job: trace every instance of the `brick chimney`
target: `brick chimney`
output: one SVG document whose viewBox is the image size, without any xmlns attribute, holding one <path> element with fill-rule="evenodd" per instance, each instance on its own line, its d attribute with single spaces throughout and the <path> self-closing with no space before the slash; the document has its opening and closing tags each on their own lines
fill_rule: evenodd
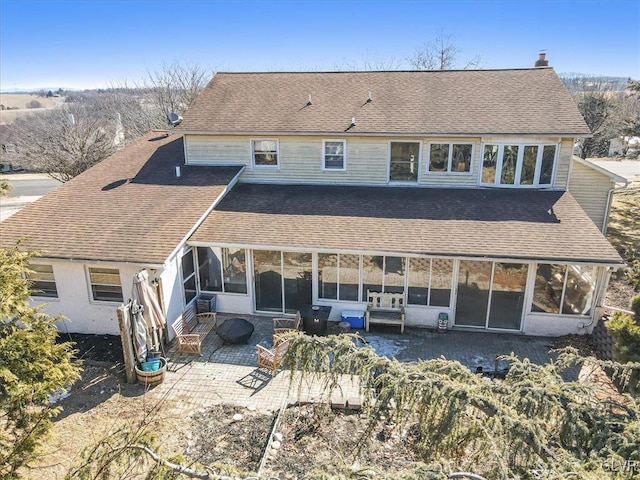
<svg viewBox="0 0 640 480">
<path fill-rule="evenodd" d="M 535 67 L 547 67 L 548 65 L 548 60 L 545 59 L 546 55 L 546 53 L 541 53 L 539 54 L 539 58 L 535 63 Z"/>
</svg>

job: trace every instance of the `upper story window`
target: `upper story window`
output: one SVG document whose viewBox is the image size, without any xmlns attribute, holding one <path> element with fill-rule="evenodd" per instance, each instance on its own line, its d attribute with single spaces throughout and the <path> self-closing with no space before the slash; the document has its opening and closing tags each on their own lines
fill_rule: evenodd
<svg viewBox="0 0 640 480">
<path fill-rule="evenodd" d="M 52 265 L 34 264 L 29 265 L 30 272 L 28 274 L 28 279 L 33 282 L 32 285 L 32 291 L 34 296 L 43 297 L 48 297 L 57 298 L 58 294 Z"/>
<path fill-rule="evenodd" d="M 118 269 L 106 268 L 100 268 L 88 267 L 92 297 L 93 301 L 123 302 L 123 296 L 119 271 Z"/>
<path fill-rule="evenodd" d="M 552 183 L 555 164 L 557 145 L 499 144 L 485 144 L 483 154 L 483 162 L 480 183 L 504 186 L 550 186 Z"/>
<path fill-rule="evenodd" d="M 278 139 L 262 139 L 260 140 L 252 140 L 252 161 L 254 167 L 278 167 Z"/>
<path fill-rule="evenodd" d="M 346 140 L 323 140 L 323 170 L 346 170 Z"/>
<path fill-rule="evenodd" d="M 473 144 L 465 143 L 431 143 L 429 150 L 429 160 L 428 173 L 470 173 L 473 154 Z"/>
<path fill-rule="evenodd" d="M 418 178 L 420 151 L 420 142 L 398 142 L 392 141 L 390 145 L 389 181 L 394 182 L 417 182 Z"/>
</svg>

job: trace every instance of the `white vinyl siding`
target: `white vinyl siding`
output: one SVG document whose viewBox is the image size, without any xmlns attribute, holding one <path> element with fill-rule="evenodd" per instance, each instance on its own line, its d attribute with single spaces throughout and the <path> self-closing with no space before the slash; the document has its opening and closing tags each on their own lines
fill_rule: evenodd
<svg viewBox="0 0 640 480">
<path fill-rule="evenodd" d="M 346 139 L 346 161 L 348 165 L 346 170 L 323 170 L 324 158 L 323 138 L 319 136 L 304 135 L 296 136 L 278 136 L 278 167 L 252 168 L 251 140 L 258 137 L 243 135 L 185 135 L 186 164 L 195 165 L 243 165 L 247 167 L 241 176 L 241 182 L 280 183 L 319 183 L 389 185 L 389 142 L 420 141 L 425 145 L 433 143 L 473 144 L 473 155 L 470 174 L 432 174 L 426 171 L 428 167 L 428 148 L 422 148 L 419 165 L 422 171 L 418 176 L 419 186 L 476 188 L 482 163 L 482 143 L 494 143 L 557 144 L 559 138 L 497 137 L 432 137 L 412 138 L 373 136 L 356 136 Z M 572 139 L 562 139 L 556 158 L 555 181 L 552 188 L 562 189 L 566 187 L 572 148 Z"/>
<path fill-rule="evenodd" d="M 576 161 L 573 161 L 571 176 L 569 183 L 569 191 L 591 220 L 602 230 L 607 211 L 609 190 L 615 187 L 615 183 L 608 176 L 603 174 Z"/>
</svg>

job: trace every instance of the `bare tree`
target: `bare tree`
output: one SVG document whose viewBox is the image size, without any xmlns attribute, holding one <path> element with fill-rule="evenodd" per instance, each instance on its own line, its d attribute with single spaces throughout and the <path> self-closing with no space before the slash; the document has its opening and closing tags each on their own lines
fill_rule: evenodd
<svg viewBox="0 0 640 480">
<path fill-rule="evenodd" d="M 146 81 L 138 87 L 149 92 L 153 103 L 166 115 L 166 111 L 182 114 L 189 108 L 211 77 L 213 73 L 196 64 L 174 62 L 163 64 L 160 69 L 149 71 Z"/>
<path fill-rule="evenodd" d="M 577 74 L 561 74 L 562 81 L 571 95 L 591 132 L 592 136 L 587 138 L 583 138 L 578 141 L 581 158 L 603 157 L 608 155 L 610 140 L 619 135 L 622 127 L 620 104 L 620 93 L 625 89 L 625 83 L 616 78 Z"/>
<path fill-rule="evenodd" d="M 59 181 L 65 182 L 111 155 L 117 148 L 115 143 L 116 123 L 111 119 L 106 119 L 85 107 L 73 105 L 66 108 L 52 109 L 37 115 L 30 115 L 16 120 L 17 142 L 19 146 L 18 156 L 21 164 L 28 168 L 40 171 Z"/>
<path fill-rule="evenodd" d="M 480 65 L 480 57 L 476 56 L 464 62 L 460 62 L 461 48 L 455 43 L 455 36 L 451 34 L 446 34 L 441 30 L 432 41 L 416 49 L 413 54 L 408 60 L 415 69 L 422 70 L 435 70 L 468 69 L 478 68 Z"/>
</svg>

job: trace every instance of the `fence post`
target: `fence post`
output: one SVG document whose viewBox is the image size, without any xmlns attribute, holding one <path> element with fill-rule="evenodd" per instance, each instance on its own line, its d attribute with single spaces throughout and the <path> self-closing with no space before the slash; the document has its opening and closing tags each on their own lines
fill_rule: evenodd
<svg viewBox="0 0 640 480">
<path fill-rule="evenodd" d="M 125 370 L 128 383 L 136 383 L 137 377 L 135 370 L 135 362 L 131 334 L 130 302 L 125 305 L 121 305 L 117 310 L 117 314 L 120 331 L 121 342 L 123 347 L 123 351 Z"/>
</svg>

